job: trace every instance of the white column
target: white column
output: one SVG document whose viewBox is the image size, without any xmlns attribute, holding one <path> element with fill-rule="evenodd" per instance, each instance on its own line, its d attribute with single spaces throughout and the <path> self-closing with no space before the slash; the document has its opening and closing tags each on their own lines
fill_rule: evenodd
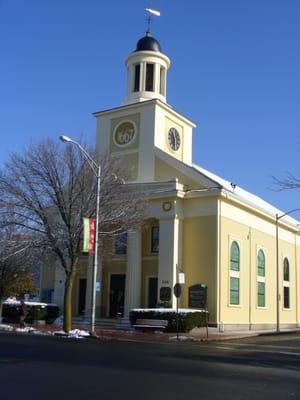
<svg viewBox="0 0 300 400">
<path fill-rule="evenodd" d="M 181 261 L 182 254 L 181 249 L 182 244 L 181 235 L 181 221 L 177 218 L 172 218 L 170 219 L 161 219 L 159 227 L 159 252 L 158 275 L 158 302 L 161 302 L 159 297 L 160 295 L 160 287 L 171 287 L 171 306 L 176 307 L 176 298 L 173 294 L 173 288 L 177 280 L 178 268 L 182 270 Z"/>
<path fill-rule="evenodd" d="M 141 62 L 140 73 L 140 92 L 144 92 L 146 88 L 146 62 Z"/>
<path fill-rule="evenodd" d="M 156 63 L 154 65 L 154 75 L 153 80 L 154 78 L 153 86 L 154 84 L 154 92 L 158 94 L 160 94 L 160 64 Z"/>
<path fill-rule="evenodd" d="M 126 270 L 125 293 L 124 317 L 128 319 L 130 309 L 137 308 L 141 306 L 141 244 L 141 231 L 139 230 L 127 232 L 127 255 Z"/>
</svg>

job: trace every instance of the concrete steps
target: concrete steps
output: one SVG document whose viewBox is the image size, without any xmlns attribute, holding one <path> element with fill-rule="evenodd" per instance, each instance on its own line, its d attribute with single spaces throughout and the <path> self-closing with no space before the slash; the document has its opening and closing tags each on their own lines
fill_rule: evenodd
<svg viewBox="0 0 300 400">
<path fill-rule="evenodd" d="M 116 330 L 117 328 L 117 319 L 113 318 L 99 318 L 101 319 L 96 319 L 95 324 L 95 328 L 107 330 Z M 89 325 L 89 321 L 83 317 L 74 317 L 72 320 L 73 325 L 76 326 L 84 326 L 88 327 Z"/>
</svg>

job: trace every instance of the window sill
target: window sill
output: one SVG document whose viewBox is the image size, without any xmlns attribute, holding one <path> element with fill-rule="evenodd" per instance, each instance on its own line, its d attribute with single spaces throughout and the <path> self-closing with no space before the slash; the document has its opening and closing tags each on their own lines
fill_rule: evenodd
<svg viewBox="0 0 300 400">
<path fill-rule="evenodd" d="M 228 307 L 233 308 L 242 308 L 243 306 L 239 304 L 237 305 L 233 304 L 229 304 Z"/>
<path fill-rule="evenodd" d="M 268 307 L 264 306 L 256 306 L 256 309 L 259 310 L 268 310 Z"/>
</svg>

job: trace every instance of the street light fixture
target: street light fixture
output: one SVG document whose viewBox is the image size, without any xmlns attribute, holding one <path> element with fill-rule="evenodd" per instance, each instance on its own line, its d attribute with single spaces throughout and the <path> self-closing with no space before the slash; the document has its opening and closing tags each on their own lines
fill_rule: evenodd
<svg viewBox="0 0 300 400">
<path fill-rule="evenodd" d="M 60 140 L 65 143 L 70 143 L 76 145 L 83 154 L 97 179 L 96 207 L 95 230 L 95 247 L 93 268 L 92 291 L 91 308 L 90 329 L 91 333 L 95 333 L 95 320 L 96 298 L 96 286 L 98 266 L 98 247 L 99 225 L 99 213 L 100 199 L 101 167 L 100 163 L 98 164 L 78 142 L 65 135 L 60 135 Z"/>
<path fill-rule="evenodd" d="M 280 274 L 279 265 L 279 232 L 278 234 L 279 226 L 279 220 L 284 217 L 296 211 L 300 211 L 300 208 L 296 208 L 289 211 L 280 215 L 276 213 L 276 289 L 277 299 L 276 304 L 277 308 L 276 309 L 277 313 L 276 322 L 276 332 L 280 333 L 280 300 L 279 279 Z"/>
</svg>

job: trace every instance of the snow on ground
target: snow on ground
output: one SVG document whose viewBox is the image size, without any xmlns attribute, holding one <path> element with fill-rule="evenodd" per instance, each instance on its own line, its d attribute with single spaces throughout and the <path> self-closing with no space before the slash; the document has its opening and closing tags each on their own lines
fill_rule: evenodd
<svg viewBox="0 0 300 400">
<path fill-rule="evenodd" d="M 0 324 L 0 330 L 8 331 L 12 331 L 14 328 L 12 326 L 5 324 Z"/>
<path fill-rule="evenodd" d="M 29 306 L 40 306 L 41 308 L 45 308 L 45 307 L 50 305 L 52 306 L 56 306 L 56 304 L 54 303 L 46 303 L 37 301 L 29 300 L 28 301 L 24 301 L 25 304 Z M 21 305 L 21 300 L 17 300 L 15 296 L 11 296 L 13 297 L 8 297 L 3 303 L 3 304 L 14 305 Z"/>
<path fill-rule="evenodd" d="M 179 335 L 178 338 L 179 341 L 193 341 L 196 339 L 192 337 Z M 168 339 L 171 341 L 177 341 L 177 336 L 173 336 Z"/>
<path fill-rule="evenodd" d="M 75 338 L 80 339 L 85 338 L 90 336 L 90 333 L 88 331 L 76 329 L 72 330 L 68 333 L 64 332 L 63 330 L 57 331 L 50 331 L 38 330 L 32 327 L 26 326 L 28 327 L 20 328 L 14 328 L 13 326 L 5 324 L 0 324 L 0 331 L 8 331 L 10 332 L 14 331 L 20 333 L 28 333 L 36 335 L 49 336 L 60 336 L 68 338 Z"/>
<path fill-rule="evenodd" d="M 88 337 L 90 336 L 89 332 L 83 330 L 75 329 L 69 332 L 69 337 L 74 337 L 79 338 Z"/>
<path fill-rule="evenodd" d="M 16 332 L 29 333 L 34 331 L 37 329 L 30 327 L 26 327 L 22 328 L 16 328 L 15 330 Z"/>
</svg>

